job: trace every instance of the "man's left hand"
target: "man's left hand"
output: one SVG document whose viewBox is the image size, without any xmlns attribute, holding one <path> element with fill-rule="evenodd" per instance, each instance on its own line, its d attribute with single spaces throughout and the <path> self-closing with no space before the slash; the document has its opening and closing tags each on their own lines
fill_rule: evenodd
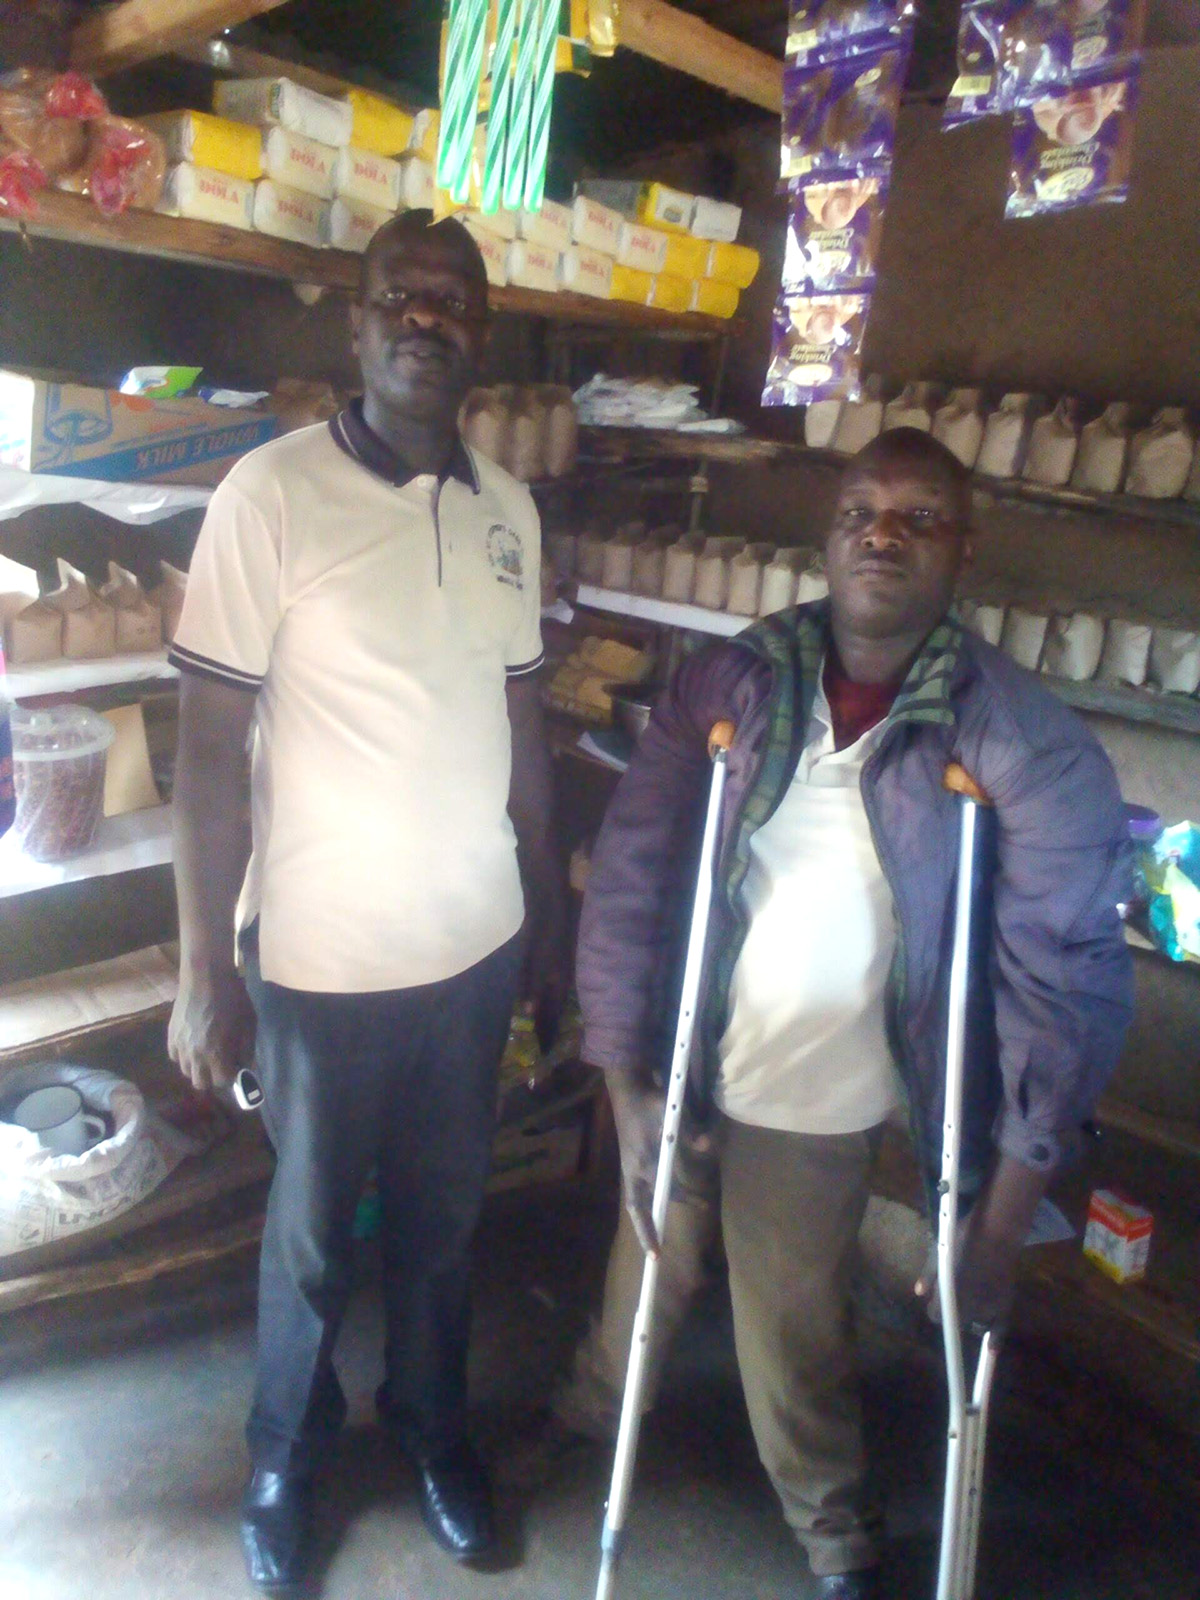
<svg viewBox="0 0 1200 1600">
<path fill-rule="evenodd" d="M 565 914 L 557 914 L 553 910 L 537 917 L 531 930 L 527 949 L 524 994 L 533 1004 L 535 1025 L 542 1050 L 548 1050 L 554 1042 L 569 991 L 571 973 Z"/>
</svg>

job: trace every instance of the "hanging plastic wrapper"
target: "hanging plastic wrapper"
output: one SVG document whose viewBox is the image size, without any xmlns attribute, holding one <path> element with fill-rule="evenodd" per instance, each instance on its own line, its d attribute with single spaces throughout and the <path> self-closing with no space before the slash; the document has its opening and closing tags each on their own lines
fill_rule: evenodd
<svg viewBox="0 0 1200 1600">
<path fill-rule="evenodd" d="M 891 36 L 902 36 L 910 27 L 915 11 L 915 0 L 792 0 L 785 51 L 788 61 L 804 61 L 815 55 L 822 58 L 853 54 Z"/>
<path fill-rule="evenodd" d="M 1111 76 L 1130 67 L 1139 56 L 1144 30 L 1144 0 L 1070 0 L 1036 0 L 1010 7 L 1001 32 L 1000 89 L 1003 110 L 1032 106 L 1048 92 L 1077 86 L 1086 77 Z"/>
<path fill-rule="evenodd" d="M 772 355 L 762 399 L 763 406 L 804 406 L 815 400 L 852 397 L 858 392 L 860 372 L 859 357 L 870 299 L 866 294 L 849 295 L 782 295 L 775 308 L 772 338 Z"/>
<path fill-rule="evenodd" d="M 1200 828 L 1188 821 L 1164 829 L 1155 838 L 1135 842 L 1137 880 L 1144 889 L 1146 904 L 1144 930 L 1158 949 L 1175 961 L 1200 961 Z M 1141 916 L 1133 919 L 1141 925 Z"/>
<path fill-rule="evenodd" d="M 888 185 L 885 177 L 867 177 L 806 186 L 793 194 L 786 241 L 782 283 L 784 293 L 796 293 L 806 289 L 815 292 L 863 291 L 874 286 Z"/>
<path fill-rule="evenodd" d="M 1016 7 L 1015 0 L 966 0 L 960 15 L 957 46 L 957 75 L 948 95 L 943 118 L 943 128 L 950 129 L 1006 110 L 1003 91 L 1004 78 L 1002 63 L 1005 46 L 1005 28 Z"/>
<path fill-rule="evenodd" d="M 806 184 L 835 178 L 881 176 L 890 171 L 900 99 L 908 56 L 907 41 L 890 41 L 853 56 L 823 61 L 810 61 L 785 69 L 780 175 L 796 189 L 800 178 Z"/>
<path fill-rule="evenodd" d="M 1127 198 L 1132 152 L 1137 76 L 1133 70 L 1119 76 L 1096 79 L 1084 85 L 1048 94 L 1031 107 L 1015 113 L 1009 192 L 1005 215 L 1010 218 L 1028 217 L 1090 204 L 1123 202 Z"/>
</svg>

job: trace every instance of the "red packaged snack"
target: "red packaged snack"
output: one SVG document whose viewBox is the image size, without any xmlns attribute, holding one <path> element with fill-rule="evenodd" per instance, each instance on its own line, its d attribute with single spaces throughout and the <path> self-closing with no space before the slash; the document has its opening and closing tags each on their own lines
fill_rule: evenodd
<svg viewBox="0 0 1200 1600">
<path fill-rule="evenodd" d="M 80 72 L 66 72 L 51 79 L 45 88 L 44 111 L 49 117 L 79 120 L 89 120 L 109 114 L 107 102 L 95 84 Z"/>
<path fill-rule="evenodd" d="M 48 176 L 39 162 L 24 150 L 12 150 L 0 158 L 0 214 L 26 220 L 34 217 L 37 212 L 36 193 L 48 185 Z"/>
<path fill-rule="evenodd" d="M 153 209 L 161 197 L 167 166 L 165 145 L 159 136 L 138 123 L 106 115 L 91 125 L 87 166 L 87 191 L 102 214 L 111 218 L 130 208 Z"/>
<path fill-rule="evenodd" d="M 80 166 L 84 159 L 87 143 L 87 129 L 81 120 L 48 113 L 45 106 L 47 88 L 54 80 L 46 75 L 23 69 L 0 79 L 0 146 L 10 146 L 31 156 L 50 180 Z"/>
</svg>

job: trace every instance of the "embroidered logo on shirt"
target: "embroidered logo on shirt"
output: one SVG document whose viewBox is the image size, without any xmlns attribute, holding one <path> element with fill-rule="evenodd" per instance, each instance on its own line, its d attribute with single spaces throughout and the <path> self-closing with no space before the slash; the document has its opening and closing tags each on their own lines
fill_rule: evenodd
<svg viewBox="0 0 1200 1600">
<path fill-rule="evenodd" d="M 523 591 L 523 556 L 521 540 L 517 534 L 506 525 L 498 523 L 490 527 L 487 537 L 487 546 L 489 558 L 494 575 L 499 581 Z"/>
</svg>

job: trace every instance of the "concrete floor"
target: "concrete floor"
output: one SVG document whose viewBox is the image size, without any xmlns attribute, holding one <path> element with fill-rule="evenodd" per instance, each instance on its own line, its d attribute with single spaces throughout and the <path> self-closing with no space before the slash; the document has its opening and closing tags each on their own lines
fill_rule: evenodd
<svg viewBox="0 0 1200 1600">
<path fill-rule="evenodd" d="M 246 1593 L 234 1525 L 244 1466 L 241 1432 L 251 1367 L 253 1282 L 248 1258 L 201 1281 L 161 1280 L 145 1293 L 60 1303 L 6 1319 L 0 1352 L 0 1600 L 233 1600 Z M 1082 1423 L 1080 1392 L 1065 1393 L 1018 1347 L 1001 1367 L 991 1444 L 978 1600 L 1197 1600 L 1200 1547 L 1194 1480 L 1181 1476 L 1169 1442 L 1131 1451 L 1128 1429 L 1149 1426 L 1134 1414 L 1114 1412 L 1111 1430 Z M 456 1568 L 431 1544 L 419 1521 L 407 1471 L 391 1458 L 371 1420 L 381 1329 L 368 1261 L 338 1351 L 351 1413 L 321 1512 L 323 1576 L 312 1592 L 329 1600 L 583 1600 L 593 1595 L 597 1537 L 609 1462 L 584 1460 L 536 1494 L 500 1487 L 505 1546 L 489 1572 Z M 620 1595 L 627 1600 L 809 1600 L 810 1582 L 758 1466 L 736 1379 L 725 1299 L 719 1283 L 697 1308 L 672 1367 L 664 1400 L 645 1434 Z M 479 1440 L 502 1480 L 516 1440 L 570 1352 L 602 1270 L 611 1203 L 586 1194 L 502 1197 L 487 1216 L 482 1243 L 473 1382 Z M 890 1596 L 923 1600 L 932 1595 L 933 1540 L 939 1504 L 943 1421 L 936 1351 L 875 1327 L 866 1340 L 870 1418 L 889 1498 Z"/>
</svg>

